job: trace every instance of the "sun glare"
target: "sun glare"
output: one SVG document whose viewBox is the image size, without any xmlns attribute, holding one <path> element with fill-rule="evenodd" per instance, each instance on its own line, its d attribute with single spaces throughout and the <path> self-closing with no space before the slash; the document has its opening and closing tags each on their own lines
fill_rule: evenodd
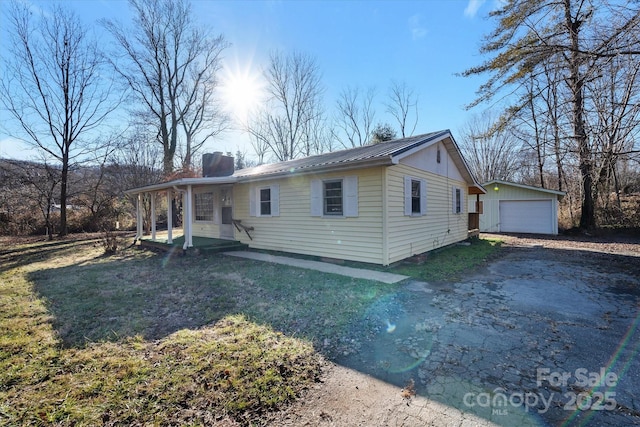
<svg viewBox="0 0 640 427">
<path fill-rule="evenodd" d="M 255 111 L 263 100 L 264 92 L 264 85 L 262 76 L 249 68 L 242 69 L 237 67 L 233 70 L 226 68 L 222 80 L 221 88 L 223 99 L 228 109 L 241 124 L 246 122 L 251 112 Z"/>
</svg>

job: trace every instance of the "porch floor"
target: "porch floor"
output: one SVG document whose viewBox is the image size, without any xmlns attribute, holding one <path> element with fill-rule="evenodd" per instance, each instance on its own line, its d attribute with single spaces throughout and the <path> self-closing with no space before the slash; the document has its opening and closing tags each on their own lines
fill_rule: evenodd
<svg viewBox="0 0 640 427">
<path fill-rule="evenodd" d="M 204 237 L 192 236 L 193 248 L 208 252 L 218 252 L 247 249 L 247 245 L 243 244 L 240 241 Z M 155 240 L 151 239 L 151 235 L 143 236 L 140 240 L 141 246 L 157 248 L 167 250 L 174 248 L 182 248 L 184 244 L 185 239 L 180 229 L 177 234 L 174 229 L 172 244 L 167 243 L 168 237 L 167 232 L 157 232 Z"/>
</svg>

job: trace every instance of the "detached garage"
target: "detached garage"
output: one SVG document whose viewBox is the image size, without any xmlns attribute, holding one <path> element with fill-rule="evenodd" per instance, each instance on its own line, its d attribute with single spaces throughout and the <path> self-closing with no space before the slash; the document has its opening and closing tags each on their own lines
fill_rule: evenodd
<svg viewBox="0 0 640 427">
<path fill-rule="evenodd" d="M 488 193 L 480 195 L 480 199 L 482 207 L 479 217 L 480 232 L 506 232 L 521 233 L 558 234 L 558 200 L 565 196 L 564 192 L 508 182 L 499 180 L 494 180 L 483 184 Z M 475 211 L 475 200 L 469 202 L 470 212 L 472 203 Z"/>
</svg>

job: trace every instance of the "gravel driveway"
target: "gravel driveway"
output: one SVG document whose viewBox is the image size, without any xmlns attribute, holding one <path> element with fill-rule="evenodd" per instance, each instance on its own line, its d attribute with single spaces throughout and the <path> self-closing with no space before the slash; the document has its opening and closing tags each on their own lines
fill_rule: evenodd
<svg viewBox="0 0 640 427">
<path fill-rule="evenodd" d="M 457 283 L 408 282 L 397 293 L 375 303 L 353 327 L 352 336 L 359 350 L 336 361 L 339 365 L 400 387 L 413 384 L 418 396 L 448 407 L 457 414 L 468 414 L 499 425 L 588 425 L 607 426 L 640 425 L 640 329 L 640 245 L 624 238 L 614 241 L 500 236 L 506 240 L 506 253 L 482 271 Z M 439 426 L 437 418 L 406 418 L 406 410 L 394 406 L 399 412 L 397 417 L 386 418 L 385 425 L 415 425 L 422 422 Z M 326 420 L 337 418 L 325 407 Z M 462 416 L 451 425 L 466 424 Z"/>
</svg>

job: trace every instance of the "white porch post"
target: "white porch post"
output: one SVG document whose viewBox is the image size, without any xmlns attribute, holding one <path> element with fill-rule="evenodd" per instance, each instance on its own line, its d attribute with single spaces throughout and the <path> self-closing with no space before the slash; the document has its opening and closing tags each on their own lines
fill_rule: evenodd
<svg viewBox="0 0 640 427">
<path fill-rule="evenodd" d="M 189 210 L 187 200 L 187 191 L 181 191 L 182 195 L 182 212 L 183 216 L 182 221 L 183 233 L 184 241 L 183 250 L 186 250 L 188 246 L 188 240 L 189 216 Z"/>
<path fill-rule="evenodd" d="M 192 237 L 192 221 L 193 217 L 192 210 L 192 187 L 190 184 L 187 188 L 187 205 L 188 219 L 186 222 L 188 225 L 188 231 L 185 237 L 185 242 L 188 248 L 193 246 Z"/>
<path fill-rule="evenodd" d="M 156 241 L 156 220 L 155 199 L 155 193 L 151 191 L 150 195 L 151 199 L 151 236 L 152 240 Z"/>
<path fill-rule="evenodd" d="M 167 189 L 167 218 L 168 236 L 167 241 L 168 245 L 173 243 L 172 238 L 172 225 L 173 227 L 172 220 L 172 191 L 171 189 Z"/>
<path fill-rule="evenodd" d="M 143 233 L 143 226 L 142 203 L 142 197 L 141 193 L 137 193 L 136 204 L 136 239 L 138 239 L 142 237 Z"/>
</svg>

